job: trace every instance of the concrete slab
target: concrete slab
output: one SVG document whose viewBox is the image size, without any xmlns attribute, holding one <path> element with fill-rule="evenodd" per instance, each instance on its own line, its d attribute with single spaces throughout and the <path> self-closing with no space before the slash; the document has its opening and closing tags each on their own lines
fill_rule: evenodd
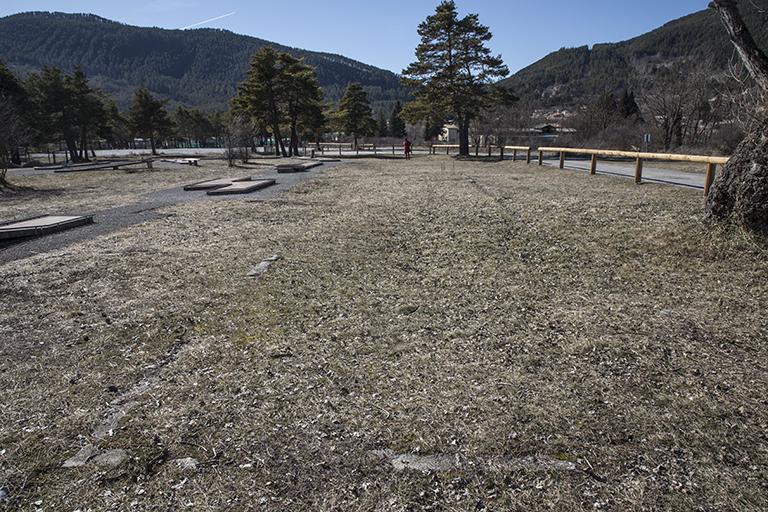
<svg viewBox="0 0 768 512">
<path fill-rule="evenodd" d="M 207 194 L 212 195 L 244 194 L 263 189 L 271 186 L 275 184 L 277 180 L 269 179 L 265 179 L 261 180 L 256 180 L 241 182 L 234 182 L 229 185 L 222 188 L 216 188 L 208 191 Z"/>
<path fill-rule="evenodd" d="M 142 160 L 140 161 L 122 161 L 103 163 L 96 163 L 81 165 L 80 164 L 67 166 L 54 170 L 55 173 L 61 173 L 108 170 L 118 170 L 122 167 L 128 167 L 145 164 L 149 169 L 153 163 L 149 160 Z"/>
<path fill-rule="evenodd" d="M 188 191 L 203 190 L 207 190 L 226 187 L 237 182 L 247 182 L 253 179 L 250 177 L 241 177 L 239 178 L 223 178 L 204 181 L 184 186 L 184 190 Z"/>
<path fill-rule="evenodd" d="M 276 165 L 278 173 L 283 173 L 304 172 L 309 170 L 315 167 L 322 165 L 322 162 L 311 161 L 307 162 L 295 164 L 280 164 Z"/>
<path fill-rule="evenodd" d="M 57 216 L 47 215 L 19 221 L 8 222 L 0 225 L 0 239 L 8 239 L 38 236 L 68 229 L 92 223 L 94 218 L 91 216 Z"/>
</svg>

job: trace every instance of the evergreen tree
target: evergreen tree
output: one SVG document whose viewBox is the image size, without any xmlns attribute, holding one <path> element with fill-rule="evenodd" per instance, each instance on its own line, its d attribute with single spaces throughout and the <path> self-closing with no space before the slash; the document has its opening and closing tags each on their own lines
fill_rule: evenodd
<svg viewBox="0 0 768 512">
<path fill-rule="evenodd" d="M 335 118 L 337 125 L 342 132 L 353 137 L 354 147 L 358 148 L 358 137 L 369 135 L 375 131 L 376 126 L 376 122 L 372 117 L 372 113 L 367 94 L 359 83 L 354 82 L 349 84 L 339 104 L 339 108 L 335 114 Z"/>
<path fill-rule="evenodd" d="M 167 134 L 172 125 L 171 121 L 165 108 L 166 100 L 161 100 L 155 99 L 145 88 L 141 88 L 135 91 L 133 101 L 129 111 L 129 117 L 131 126 L 134 132 L 150 140 L 151 149 L 153 155 L 157 155 L 156 146 L 156 140 L 160 137 Z"/>
<path fill-rule="evenodd" d="M 406 136 L 406 125 L 401 115 L 402 111 L 402 104 L 398 101 L 396 104 L 394 109 L 390 118 L 389 127 L 389 135 L 392 137 L 401 138 Z"/>
<path fill-rule="evenodd" d="M 233 109 L 236 114 L 243 114 L 250 117 L 257 125 L 269 128 L 275 140 L 275 155 L 287 156 L 282 137 L 281 128 L 282 115 L 280 107 L 284 100 L 285 92 L 282 88 L 282 72 L 279 61 L 280 54 L 271 47 L 264 47 L 253 56 L 247 79 L 239 86 L 237 94 L 233 101 Z"/>
<path fill-rule="evenodd" d="M 20 114 L 28 108 L 28 97 L 23 85 L 11 71 L 0 60 L 0 188 L 13 188 L 5 179 L 8 166 L 12 163 L 19 164 L 21 160 L 18 148 L 21 144 L 30 142 L 31 135 L 29 127 Z"/>
<path fill-rule="evenodd" d="M 114 148 L 120 147 L 126 148 L 131 137 L 131 131 L 129 122 L 120 111 L 115 101 L 110 99 L 103 99 L 105 118 L 105 122 L 99 126 L 98 132 L 98 136 L 102 138 Z"/>
<path fill-rule="evenodd" d="M 507 75 L 508 71 L 500 56 L 493 56 L 485 45 L 492 37 L 488 28 L 480 24 L 477 14 L 471 14 L 459 19 L 455 1 L 443 1 L 437 8 L 436 12 L 419 25 L 418 30 L 421 41 L 416 50 L 416 61 L 403 71 L 404 83 L 414 89 L 416 100 L 406 108 L 406 117 L 413 121 L 424 120 L 430 111 L 437 110 L 444 119 L 453 118 L 459 127 L 460 155 L 469 155 L 469 123 L 484 111 L 495 105 L 513 101 L 513 97 L 506 90 L 491 86 L 492 82 Z"/>
<path fill-rule="evenodd" d="M 283 53 L 278 56 L 282 71 L 279 82 L 283 88 L 285 102 L 283 107 L 290 130 L 289 155 L 299 155 L 299 133 L 302 122 L 312 124 L 318 120 L 318 113 L 322 113 L 321 103 L 322 99 L 322 93 L 314 69 L 287 53 Z"/>
<path fill-rule="evenodd" d="M 268 127 L 275 139 L 275 153 L 282 156 L 297 155 L 302 124 L 306 123 L 314 127 L 318 122 L 322 124 L 322 94 L 314 69 L 289 54 L 278 52 L 270 47 L 264 47 L 254 55 L 247 79 L 241 84 L 233 101 L 233 108 L 236 113 L 248 116 L 256 125 Z M 281 130 L 286 124 L 289 130 L 290 138 L 288 151 L 286 151 Z"/>
<path fill-rule="evenodd" d="M 389 135 L 388 124 L 386 119 L 382 110 L 379 111 L 377 122 L 377 133 L 378 137 L 386 137 Z"/>
<path fill-rule="evenodd" d="M 96 136 L 99 127 L 106 123 L 106 114 L 103 101 L 89 85 L 86 77 L 81 68 L 77 65 L 72 76 L 65 77 L 65 84 L 70 96 L 69 100 L 72 110 L 72 121 L 78 134 L 79 149 L 77 159 L 81 161 L 88 159 L 89 140 Z"/>
<path fill-rule="evenodd" d="M 640 110 L 636 100 L 634 92 L 629 92 L 625 90 L 618 104 L 619 113 L 625 120 L 632 117 L 639 118 L 640 116 Z"/>
<path fill-rule="evenodd" d="M 76 124 L 76 107 L 71 88 L 65 75 L 60 69 L 45 67 L 39 73 L 30 75 L 27 82 L 31 102 L 33 106 L 31 116 L 32 122 L 40 141 L 49 142 L 64 140 L 70 159 L 74 161 L 79 161 L 79 154 L 77 146 L 79 131 Z"/>
</svg>

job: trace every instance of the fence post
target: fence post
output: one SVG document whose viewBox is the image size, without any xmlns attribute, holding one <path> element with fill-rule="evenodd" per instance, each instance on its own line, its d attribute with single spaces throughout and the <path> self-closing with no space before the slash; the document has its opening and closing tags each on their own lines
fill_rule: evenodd
<svg viewBox="0 0 768 512">
<path fill-rule="evenodd" d="M 708 196 L 713 182 L 715 177 L 716 171 L 716 164 L 710 162 L 707 167 L 707 171 L 705 180 L 704 191 L 704 196 L 706 197 Z"/>
<path fill-rule="evenodd" d="M 449 153 L 449 149 L 450 149 L 447 145 L 446 148 L 446 155 L 450 154 Z"/>
<path fill-rule="evenodd" d="M 597 154 L 592 154 L 591 158 L 590 169 L 590 175 L 594 175 L 596 174 L 597 160 Z"/>
<path fill-rule="evenodd" d="M 636 160 L 635 177 L 635 183 L 639 185 L 642 181 L 642 177 L 643 161 L 639 156 Z"/>
<path fill-rule="evenodd" d="M 504 146 L 500 146 L 500 160 L 504 161 Z"/>
<path fill-rule="evenodd" d="M 342 147 L 343 146 L 339 145 L 339 157 L 343 156 L 342 155 Z"/>
<path fill-rule="evenodd" d="M 513 149 L 513 156 L 512 160 L 515 161 L 516 161 L 517 157 L 517 149 Z"/>
<path fill-rule="evenodd" d="M 540 148 L 538 151 L 538 164 L 539 166 L 543 165 L 543 152 Z"/>
<path fill-rule="evenodd" d="M 488 157 L 491 157 L 492 155 L 492 147 L 490 144 L 488 147 Z"/>
<path fill-rule="evenodd" d="M 526 163 L 529 164 L 530 164 L 531 160 L 531 150 L 529 146 L 527 150 Z"/>
<path fill-rule="evenodd" d="M 561 150 L 560 154 L 559 167 L 560 169 L 564 169 L 565 157 L 565 152 Z"/>
</svg>

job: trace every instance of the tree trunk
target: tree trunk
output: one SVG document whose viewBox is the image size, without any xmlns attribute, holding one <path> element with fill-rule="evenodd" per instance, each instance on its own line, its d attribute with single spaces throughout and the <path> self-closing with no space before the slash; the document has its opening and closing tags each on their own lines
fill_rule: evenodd
<svg viewBox="0 0 768 512">
<path fill-rule="evenodd" d="M 755 124 L 754 128 L 738 147 L 733 156 L 715 179 L 705 206 L 707 214 L 710 218 L 731 221 L 752 231 L 768 235 L 768 119 Z M 768 93 L 768 57 L 758 48 L 743 21 L 738 9 L 736 0 L 715 0 L 709 5 L 717 10 L 732 42 L 749 72 L 763 92 Z"/>
<path fill-rule="evenodd" d="M 299 145 L 297 129 L 297 120 L 293 119 L 291 123 L 291 132 L 290 147 L 291 151 L 290 151 L 293 156 L 299 156 L 298 145 Z"/>
<path fill-rule="evenodd" d="M 459 156 L 469 156 L 469 120 L 463 116 L 459 116 Z"/>
<path fill-rule="evenodd" d="M 71 161 L 75 163 L 79 161 L 76 142 L 71 138 L 68 137 L 65 141 L 68 153 Z"/>
<path fill-rule="evenodd" d="M 764 91 L 768 91 L 768 58 L 762 50 L 758 47 L 744 22 L 738 9 L 737 0 L 713 0 L 710 4 L 719 14 L 731 40 L 750 74 Z"/>
<path fill-rule="evenodd" d="M 157 155 L 157 154 L 154 137 L 153 135 L 150 135 L 151 155 Z"/>
</svg>

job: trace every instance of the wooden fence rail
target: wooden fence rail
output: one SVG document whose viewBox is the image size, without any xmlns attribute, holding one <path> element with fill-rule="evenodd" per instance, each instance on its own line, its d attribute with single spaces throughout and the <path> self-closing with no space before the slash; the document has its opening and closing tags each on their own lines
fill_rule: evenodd
<svg viewBox="0 0 768 512">
<path fill-rule="evenodd" d="M 532 149 L 528 146 L 500 146 L 490 145 L 486 147 L 489 157 L 492 156 L 494 148 L 498 148 L 499 152 L 499 155 L 503 160 L 505 151 L 513 151 L 513 160 L 517 160 L 517 156 L 518 152 L 526 152 L 526 162 L 530 163 Z M 454 149 L 458 150 L 461 145 L 453 144 L 435 144 L 430 147 L 430 154 L 436 155 L 439 150 L 445 150 L 445 155 L 450 154 L 450 150 Z M 479 153 L 479 148 L 475 145 L 475 151 L 476 157 Z"/>
<path fill-rule="evenodd" d="M 611 157 L 635 158 L 635 182 L 639 184 L 642 180 L 643 160 L 661 160 L 700 163 L 707 163 L 704 191 L 704 195 L 708 196 L 716 171 L 716 166 L 725 164 L 730 157 L 718 157 L 698 155 L 689 155 L 624 151 L 580 148 L 538 147 L 538 164 L 542 166 L 544 153 L 559 153 L 559 168 L 564 168 L 565 154 L 591 155 L 590 174 L 595 174 L 598 156 Z"/>
</svg>

